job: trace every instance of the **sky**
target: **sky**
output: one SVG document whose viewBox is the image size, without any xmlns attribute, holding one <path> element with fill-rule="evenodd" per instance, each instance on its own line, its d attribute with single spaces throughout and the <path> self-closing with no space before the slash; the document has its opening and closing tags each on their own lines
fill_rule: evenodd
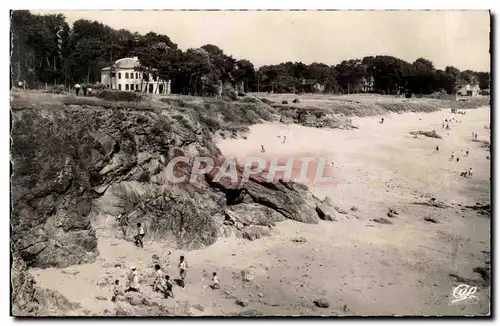
<svg viewBox="0 0 500 326">
<path fill-rule="evenodd" d="M 100 11 L 53 11 L 49 13 L 61 13 L 65 15 L 69 24 L 81 18 L 98 21 L 117 29 L 123 28 L 144 34 L 150 31 L 166 35 L 183 50 L 199 47 L 206 44 L 214 44 L 221 48 L 226 54 L 230 54 L 239 59 L 244 58 L 250 60 L 256 67 L 290 61 L 300 61 L 306 64 L 319 62 L 331 65 L 339 63 L 343 60 L 358 58 L 370 55 L 391 55 L 411 62 L 420 57 L 431 60 L 436 68 L 443 69 L 450 64 L 462 70 L 490 71 L 489 41 L 490 21 L 489 11 L 283 11 L 104 11 Z"/>
</svg>

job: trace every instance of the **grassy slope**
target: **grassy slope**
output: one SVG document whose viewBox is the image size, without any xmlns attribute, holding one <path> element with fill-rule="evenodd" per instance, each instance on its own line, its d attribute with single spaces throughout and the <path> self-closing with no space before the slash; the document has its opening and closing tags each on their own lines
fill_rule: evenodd
<svg viewBox="0 0 500 326">
<path fill-rule="evenodd" d="M 116 92 L 103 98 L 91 97 L 76 97 L 72 95 L 57 95 L 38 92 L 12 91 L 11 96 L 11 109 L 24 109 L 32 107 L 48 106 L 52 108 L 62 107 L 66 105 L 98 106 L 116 109 L 152 111 L 169 115 L 173 118 L 178 120 L 187 115 L 191 115 L 198 120 L 212 132 L 220 130 L 229 131 L 235 136 L 238 132 L 246 130 L 248 126 L 264 121 L 279 121 L 280 117 L 295 119 L 300 111 L 309 111 L 318 118 L 338 120 L 343 117 L 380 115 L 391 113 L 418 112 L 430 112 L 445 108 L 470 109 L 489 105 L 489 97 L 480 97 L 468 98 L 464 101 L 424 98 L 405 99 L 400 97 L 371 95 L 349 95 L 341 96 L 280 94 L 276 95 L 258 94 L 241 97 L 236 101 L 221 99 L 174 95 L 168 96 L 130 95 L 135 93 Z M 300 98 L 300 103 L 292 104 L 293 98 Z M 119 101 L 121 95 L 128 101 Z M 283 100 L 287 100 L 289 104 L 281 104 Z"/>
</svg>

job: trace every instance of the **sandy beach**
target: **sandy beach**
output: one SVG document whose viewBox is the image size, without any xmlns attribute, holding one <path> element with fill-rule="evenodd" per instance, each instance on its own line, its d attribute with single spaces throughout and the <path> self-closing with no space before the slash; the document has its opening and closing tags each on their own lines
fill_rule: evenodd
<svg viewBox="0 0 500 326">
<path fill-rule="evenodd" d="M 30 269 L 39 286 L 59 291 L 71 301 L 80 303 L 83 309 L 98 314 L 124 303 L 113 303 L 108 300 L 96 300 L 96 296 L 111 297 L 111 286 L 98 286 L 101 281 L 124 277 L 131 265 L 135 265 L 146 279 L 152 273 L 151 256 L 155 253 L 168 264 L 166 271 L 173 276 L 178 277 L 178 257 L 184 253 L 189 264 L 186 288 L 174 287 L 175 299 L 164 300 L 144 285 L 144 289 L 150 296 L 173 310 L 184 308 L 194 315 L 229 315 L 252 309 L 266 315 L 480 315 L 490 312 L 489 289 L 477 288 L 478 304 L 449 304 L 452 291 L 459 282 L 449 274 L 455 274 L 467 279 L 481 279 L 473 269 L 488 260 L 483 252 L 490 252 L 490 219 L 462 206 L 490 203 L 490 154 L 480 141 L 490 141 L 490 131 L 483 128 L 490 123 L 490 107 L 466 110 L 466 115 L 456 115 L 449 131 L 442 129 L 443 120 L 452 117 L 449 108 L 433 113 L 410 113 L 386 115 L 384 124 L 379 123 L 381 116 L 352 119 L 359 129 L 350 130 L 309 128 L 290 124 L 268 123 L 251 126 L 246 139 L 220 139 L 217 144 L 225 156 L 260 156 L 261 144 L 266 148 L 265 157 L 298 157 L 309 154 L 326 158 L 332 165 L 334 183 L 329 185 L 307 184 L 318 198 L 328 197 L 347 213 L 338 215 L 338 221 L 321 221 L 317 224 L 305 224 L 288 220 L 277 224 L 270 236 L 254 241 L 229 236 L 204 249 L 191 251 L 174 250 L 164 244 L 145 241 L 144 249 L 137 248 L 131 243 L 98 230 L 100 256 L 93 264 L 75 265 L 64 269 Z M 409 131 L 430 131 L 434 129 L 444 138 L 413 137 Z M 392 224 L 375 223 L 373 218 L 386 218 L 389 207 L 400 213 L 390 220 Z M 414 204 L 432 198 L 442 202 L 448 207 L 440 208 Z M 219 274 L 221 290 L 212 290 L 209 286 L 213 271 Z M 312 301 L 324 297 L 331 305 L 327 308 L 317 308 Z M 460 173 L 471 168 L 475 171 L 472 178 L 461 177 Z M 251 281 L 242 281 L 241 270 L 250 271 Z M 472 132 L 478 133 L 478 142 L 472 142 Z M 449 160 L 452 152 L 461 160 Z M 425 217 L 430 217 L 439 223 L 426 222 Z M 235 304 L 235 300 L 243 301 L 245 307 Z"/>
</svg>

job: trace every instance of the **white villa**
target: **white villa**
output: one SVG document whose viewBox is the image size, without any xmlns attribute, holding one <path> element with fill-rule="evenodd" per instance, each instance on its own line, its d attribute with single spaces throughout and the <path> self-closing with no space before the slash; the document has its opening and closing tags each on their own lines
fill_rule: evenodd
<svg viewBox="0 0 500 326">
<path fill-rule="evenodd" d="M 459 85 L 459 90 L 458 88 L 457 94 L 463 96 L 478 96 L 480 92 L 480 90 L 479 85 L 475 84 L 466 84 L 464 85 Z"/>
<path fill-rule="evenodd" d="M 136 71 L 135 69 L 140 65 L 137 57 L 131 58 L 124 58 L 117 60 L 112 67 L 106 67 L 101 70 L 101 83 L 107 86 L 107 88 L 116 89 L 123 91 L 129 91 L 146 92 L 156 94 L 171 94 L 171 86 L 170 81 L 165 81 L 153 75 Z"/>
</svg>

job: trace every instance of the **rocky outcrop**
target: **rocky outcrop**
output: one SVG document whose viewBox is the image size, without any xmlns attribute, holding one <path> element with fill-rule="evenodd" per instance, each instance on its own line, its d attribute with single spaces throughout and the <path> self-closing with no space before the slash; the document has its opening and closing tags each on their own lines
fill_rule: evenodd
<svg viewBox="0 0 500 326">
<path fill-rule="evenodd" d="M 84 315 L 87 313 L 82 310 L 79 304 L 69 302 L 67 299 L 57 292 L 41 288 L 37 286 L 35 281 L 29 273 L 27 269 L 27 265 L 19 255 L 15 254 L 12 259 L 11 272 L 11 284 L 12 314 L 15 316 L 62 316 L 71 314 L 78 315 Z"/>
<path fill-rule="evenodd" d="M 172 117 L 166 112 L 140 111 L 94 107 L 67 106 L 63 108 L 20 109 L 13 111 L 12 144 L 12 196 L 11 235 L 12 251 L 26 266 L 61 267 L 93 261 L 98 254 L 95 226 L 101 229 L 112 229 L 131 241 L 137 221 L 144 224 L 146 231 L 145 240 L 165 241 L 170 238 L 180 247 L 187 249 L 200 248 L 214 243 L 217 237 L 227 235 L 227 229 L 232 228 L 250 241 L 269 235 L 276 222 L 288 219 L 306 223 L 317 223 L 319 219 L 316 210 L 317 199 L 303 186 L 291 183 L 267 182 L 265 172 L 251 176 L 248 182 L 241 182 L 241 167 L 238 168 L 238 180 L 224 179 L 214 181 L 214 173 L 220 168 L 224 158 L 212 140 L 210 134 L 190 115 Z M 215 163 L 214 172 L 201 176 L 194 182 L 172 183 L 169 178 L 168 163 L 180 156 L 189 157 L 188 161 L 176 164 L 173 170 L 176 176 L 186 176 L 188 181 L 195 156 L 212 157 Z M 16 282 L 16 293 L 30 293 L 29 279 L 19 278 Z M 18 307 L 24 307 L 23 295 L 17 295 Z"/>
</svg>

